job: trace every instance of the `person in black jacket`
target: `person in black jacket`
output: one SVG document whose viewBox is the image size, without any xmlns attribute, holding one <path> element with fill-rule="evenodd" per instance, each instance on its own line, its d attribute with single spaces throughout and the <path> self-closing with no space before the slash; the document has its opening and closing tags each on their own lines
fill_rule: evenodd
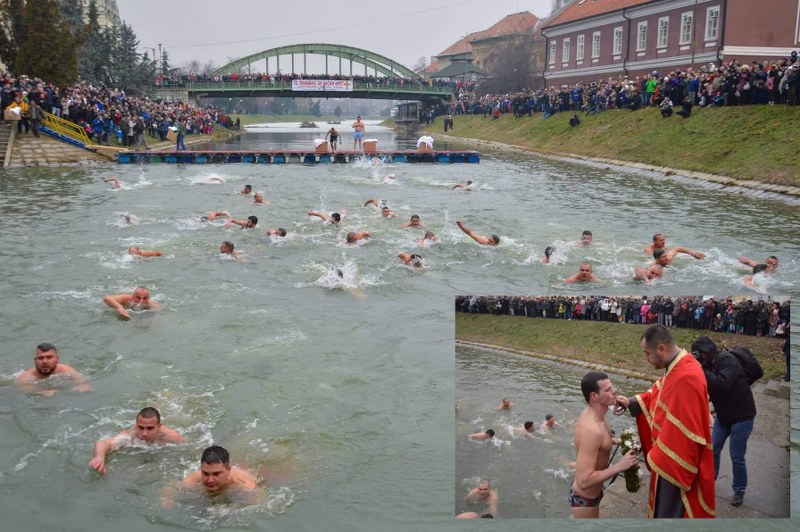
<svg viewBox="0 0 800 532">
<path fill-rule="evenodd" d="M 707 336 L 699 336 L 692 345 L 692 353 L 702 365 L 706 377 L 709 396 L 716 412 L 712 433 L 715 470 L 715 478 L 718 477 L 721 452 L 726 440 L 730 437 L 729 449 L 733 472 L 732 488 L 734 493 L 731 504 L 735 506 L 741 505 L 747 485 L 747 471 L 745 458 L 748 439 L 753 427 L 756 410 L 754 398 L 743 369 L 735 356 L 727 352 L 720 352 L 714 342 Z"/>
</svg>

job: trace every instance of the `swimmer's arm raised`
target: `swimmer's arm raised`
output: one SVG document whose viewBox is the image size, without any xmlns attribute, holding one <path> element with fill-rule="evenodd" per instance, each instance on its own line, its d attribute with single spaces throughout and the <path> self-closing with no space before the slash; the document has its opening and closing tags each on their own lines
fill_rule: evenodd
<svg viewBox="0 0 800 532">
<path fill-rule="evenodd" d="M 682 246 L 676 246 L 671 249 L 667 254 L 670 259 L 674 258 L 677 253 L 682 253 L 687 254 L 697 259 L 704 259 L 705 255 L 704 253 L 691 250 Z"/>
<path fill-rule="evenodd" d="M 740 256 L 738 260 L 739 260 L 740 263 L 747 265 L 751 267 L 754 267 L 758 265 L 758 262 L 754 260 L 748 258 L 744 256 Z"/>
<path fill-rule="evenodd" d="M 317 211 L 311 210 L 306 214 L 309 216 L 314 216 L 318 217 L 324 221 L 328 220 L 327 219 L 327 217 L 324 213 Z"/>
</svg>

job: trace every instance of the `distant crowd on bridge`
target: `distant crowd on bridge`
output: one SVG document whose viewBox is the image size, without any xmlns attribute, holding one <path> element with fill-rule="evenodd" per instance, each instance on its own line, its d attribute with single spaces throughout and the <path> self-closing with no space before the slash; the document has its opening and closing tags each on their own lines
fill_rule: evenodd
<svg viewBox="0 0 800 532">
<path fill-rule="evenodd" d="M 744 64 L 733 61 L 719 65 L 710 64 L 696 69 L 690 67 L 663 73 L 654 70 L 650 75 L 631 77 L 624 76 L 577 83 L 573 85 L 553 85 L 539 90 L 525 90 L 501 94 L 481 94 L 479 83 L 475 88 L 458 88 L 453 103 L 432 109 L 432 114 L 479 114 L 496 119 L 505 114 L 510 114 L 518 118 L 540 113 L 546 118 L 558 112 L 582 112 L 589 115 L 605 110 L 618 109 L 636 110 L 650 106 L 662 110 L 665 116 L 670 116 L 674 106 L 690 109 L 694 107 L 722 107 L 727 106 L 800 104 L 800 59 L 795 51 L 791 56 L 781 61 Z"/>
<path fill-rule="evenodd" d="M 6 72 L 3 77 L 3 88 L 0 94 L 3 109 L 17 106 L 21 108 L 21 118 L 18 122 L 18 132 L 27 134 L 31 128 L 29 118 L 31 101 L 46 112 L 80 125 L 95 144 L 146 147 L 145 133 L 149 134 L 150 138 L 165 141 L 170 127 L 185 134 L 210 135 L 215 123 L 230 128 L 235 124 L 222 108 L 211 106 L 198 107 L 176 100 L 152 100 L 146 97 L 127 96 L 124 90 L 107 87 L 101 84 L 96 86 L 83 80 L 63 89 L 41 79 Z"/>
<path fill-rule="evenodd" d="M 294 80 L 304 79 L 319 80 L 351 80 L 366 83 L 378 87 L 399 87 L 410 86 L 447 87 L 456 86 L 452 81 L 435 79 L 392 77 L 368 75 L 313 74 L 295 74 L 279 73 L 275 74 L 257 73 L 246 74 L 234 73 L 222 75 L 204 75 L 191 73 L 177 76 L 157 76 L 155 86 L 167 88 L 178 88 L 185 87 L 187 83 L 196 82 L 248 82 L 266 84 L 287 84 Z"/>
<path fill-rule="evenodd" d="M 456 297 L 455 308 L 457 312 L 572 320 L 597 321 L 636 324 L 659 324 L 669 327 L 688 328 L 756 336 L 785 337 L 790 317 L 790 301 L 781 303 L 744 299 L 736 301 L 730 298 L 704 298 L 700 296 L 676 297 L 652 296 L 648 297 L 576 296 L 481 296 L 461 295 Z"/>
</svg>

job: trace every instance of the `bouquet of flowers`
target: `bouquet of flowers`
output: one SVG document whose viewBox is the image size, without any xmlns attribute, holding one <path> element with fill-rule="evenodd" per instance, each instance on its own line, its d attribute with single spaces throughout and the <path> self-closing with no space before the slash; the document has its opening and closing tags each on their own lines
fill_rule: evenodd
<svg viewBox="0 0 800 532">
<path fill-rule="evenodd" d="M 641 444 L 637 433 L 634 429 L 630 428 L 622 431 L 620 438 L 620 449 L 623 455 L 627 454 L 630 450 L 634 450 L 638 454 L 641 450 Z M 624 476 L 626 484 L 627 491 L 633 493 L 638 492 L 640 485 L 640 474 L 638 463 L 633 466 L 624 472 Z"/>
</svg>

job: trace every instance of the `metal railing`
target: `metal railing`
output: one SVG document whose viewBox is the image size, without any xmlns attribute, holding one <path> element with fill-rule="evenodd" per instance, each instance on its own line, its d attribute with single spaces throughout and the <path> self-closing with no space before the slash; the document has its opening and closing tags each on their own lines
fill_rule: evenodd
<svg viewBox="0 0 800 532">
<path fill-rule="evenodd" d="M 77 124 L 56 116 L 50 113 L 43 111 L 42 125 L 54 132 L 62 136 L 66 137 L 83 144 L 86 148 L 91 148 L 93 145 L 89 137 L 84 128 Z"/>
<path fill-rule="evenodd" d="M 244 80 L 246 81 L 193 81 L 164 83 L 157 88 L 164 89 L 178 89 L 194 91 L 210 90 L 215 91 L 237 91 L 246 90 L 283 92 L 284 91 L 292 91 L 292 81 Z M 411 82 L 401 84 L 397 83 L 382 83 L 363 81 L 354 81 L 353 86 L 353 92 L 409 93 L 422 94 L 435 94 L 440 95 L 453 93 L 453 87 L 422 84 Z M 329 91 L 333 95 L 347 96 L 348 92 L 341 91 Z"/>
</svg>

